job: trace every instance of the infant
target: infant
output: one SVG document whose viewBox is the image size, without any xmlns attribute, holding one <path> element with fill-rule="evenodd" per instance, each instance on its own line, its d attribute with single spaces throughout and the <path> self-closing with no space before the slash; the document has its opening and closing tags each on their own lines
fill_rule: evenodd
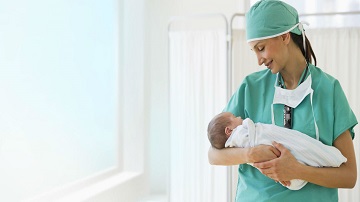
<svg viewBox="0 0 360 202">
<path fill-rule="evenodd" d="M 323 144 L 322 142 L 298 131 L 285 128 L 271 124 L 255 123 L 250 119 L 248 118 L 244 120 L 239 117 L 235 117 L 231 112 L 222 112 L 214 117 L 210 122 L 208 126 L 208 137 L 211 144 L 214 148 L 221 149 L 228 147 L 243 147 L 241 148 L 253 147 L 261 144 L 266 145 L 272 145 L 273 140 L 280 143 L 290 151 L 298 161 L 306 165 L 317 167 L 338 167 L 347 160 L 337 148 Z M 293 190 L 298 190 L 305 186 L 307 181 L 295 179 L 291 181 L 291 185 L 286 188 Z"/>
</svg>

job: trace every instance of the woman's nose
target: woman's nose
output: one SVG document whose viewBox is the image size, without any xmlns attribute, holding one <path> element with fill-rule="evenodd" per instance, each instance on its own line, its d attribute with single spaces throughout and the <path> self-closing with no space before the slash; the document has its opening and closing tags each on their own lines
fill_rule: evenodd
<svg viewBox="0 0 360 202">
<path fill-rule="evenodd" d="M 258 56 L 258 65 L 260 66 L 264 63 L 264 59 L 263 58 Z"/>
</svg>

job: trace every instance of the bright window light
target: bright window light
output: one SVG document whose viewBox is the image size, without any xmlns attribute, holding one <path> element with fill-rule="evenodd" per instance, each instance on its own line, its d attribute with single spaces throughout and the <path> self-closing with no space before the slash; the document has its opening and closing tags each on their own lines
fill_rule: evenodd
<svg viewBox="0 0 360 202">
<path fill-rule="evenodd" d="M 20 0 L 10 1 L 1 0 L 0 15 L 0 136 L 0 201 L 19 201 L 51 189 L 113 167 L 117 165 L 117 153 L 118 149 L 117 140 L 118 76 L 116 4 L 114 0 L 104 0 L 74 1 L 70 0 L 56 1 L 37 0 L 33 1 Z"/>
</svg>

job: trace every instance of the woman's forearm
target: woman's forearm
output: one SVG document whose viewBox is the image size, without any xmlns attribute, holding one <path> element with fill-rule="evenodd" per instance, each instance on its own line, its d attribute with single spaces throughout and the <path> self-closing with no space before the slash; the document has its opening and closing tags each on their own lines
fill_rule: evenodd
<svg viewBox="0 0 360 202">
<path fill-rule="evenodd" d="M 208 155 L 209 163 L 213 165 L 237 165 L 241 164 L 246 163 L 248 162 L 247 155 L 249 149 L 247 148 L 230 148 L 218 149 L 211 147 L 210 146 L 208 153 Z"/>
<path fill-rule="evenodd" d="M 208 155 L 209 163 L 213 165 L 235 165 L 247 163 L 252 163 L 266 161 L 274 159 L 280 156 L 280 152 L 272 146 L 268 145 L 259 145 L 254 147 L 248 148 L 230 148 L 218 149 L 211 147 L 209 148 Z"/>
<path fill-rule="evenodd" d="M 350 169 L 345 163 L 338 168 L 319 168 L 308 166 L 303 165 L 303 168 L 298 170 L 298 179 L 302 179 L 309 182 L 322 186 L 332 188 L 352 188 L 354 187 L 356 183 L 357 175 L 356 170 Z"/>
</svg>

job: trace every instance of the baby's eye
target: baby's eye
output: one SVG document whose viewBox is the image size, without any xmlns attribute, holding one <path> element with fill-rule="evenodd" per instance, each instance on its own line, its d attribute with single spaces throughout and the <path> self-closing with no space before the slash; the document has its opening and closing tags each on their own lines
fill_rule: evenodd
<svg viewBox="0 0 360 202">
<path fill-rule="evenodd" d="M 258 47 L 258 51 L 263 51 L 264 49 L 264 47 Z"/>
</svg>

